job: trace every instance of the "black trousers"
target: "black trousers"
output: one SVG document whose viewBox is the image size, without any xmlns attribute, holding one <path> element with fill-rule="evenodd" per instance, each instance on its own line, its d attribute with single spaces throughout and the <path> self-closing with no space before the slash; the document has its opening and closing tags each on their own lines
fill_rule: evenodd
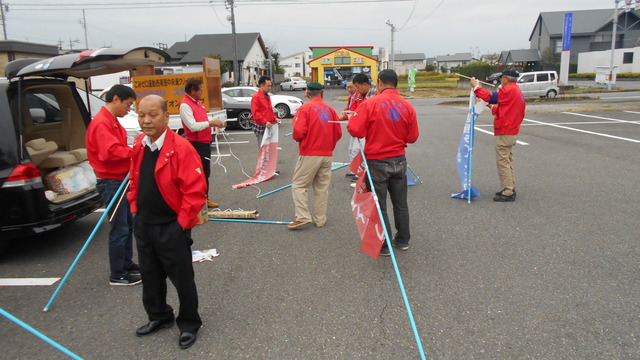
<svg viewBox="0 0 640 360">
<path fill-rule="evenodd" d="M 192 263 L 191 245 L 193 242 L 191 238 L 191 230 L 183 230 L 176 220 L 166 224 L 148 224 L 136 220 L 134 226 L 134 233 L 136 239 L 143 291 L 142 299 L 144 307 L 150 321 L 158 320 L 162 321 L 174 318 L 173 308 L 166 303 L 167 291 L 167 276 L 176 288 L 179 301 L 179 313 L 176 319 L 177 325 L 181 332 L 197 332 L 202 324 L 198 311 L 198 298 Z"/>
<path fill-rule="evenodd" d="M 209 189 L 209 179 L 211 171 L 210 158 L 211 160 L 211 145 L 202 142 L 190 141 L 190 142 L 197 152 L 201 159 L 202 165 L 207 186 L 206 194 L 208 199 Z"/>
</svg>

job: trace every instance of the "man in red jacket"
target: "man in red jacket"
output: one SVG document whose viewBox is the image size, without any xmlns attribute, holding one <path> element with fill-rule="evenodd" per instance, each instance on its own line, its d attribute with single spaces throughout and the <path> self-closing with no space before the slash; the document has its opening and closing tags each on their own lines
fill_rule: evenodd
<svg viewBox="0 0 640 360">
<path fill-rule="evenodd" d="M 132 88 L 122 85 L 115 85 L 105 94 L 106 103 L 89 124 L 86 135 L 86 143 L 88 160 L 96 173 L 97 179 L 97 188 L 106 207 L 113 198 L 129 171 L 131 164 L 131 149 L 127 143 L 126 131 L 116 118 L 126 116 L 135 101 L 136 95 Z M 110 223 L 109 242 L 110 286 L 126 286 L 139 284 L 141 280 L 139 268 L 133 261 L 132 245 L 133 239 L 133 220 L 127 201 L 121 201 L 113 215 L 115 204 L 110 213 L 113 218 Z"/>
<path fill-rule="evenodd" d="M 206 195 L 209 200 L 209 181 L 211 170 L 210 160 L 211 156 L 212 127 L 224 128 L 224 123 L 218 119 L 209 120 L 206 108 L 202 105 L 203 85 L 203 79 L 196 77 L 187 79 L 185 86 L 185 95 L 181 101 L 179 109 L 184 131 L 187 139 L 193 146 L 201 158 L 202 165 L 207 186 Z M 211 208 L 218 207 L 217 203 L 207 200 L 207 206 Z"/>
<path fill-rule="evenodd" d="M 407 100 L 402 97 L 396 89 L 397 85 L 397 75 L 394 70 L 387 69 L 380 72 L 378 76 L 378 94 L 360 104 L 354 115 L 350 118 L 347 129 L 352 136 L 367 139 L 364 149 L 364 153 L 386 227 L 389 232 L 391 231 L 386 202 L 388 191 L 393 207 L 395 228 L 397 232 L 392 241 L 392 245 L 401 250 L 408 250 L 410 238 L 409 213 L 407 201 L 407 182 L 406 178 L 407 164 L 405 156 L 405 149 L 408 143 L 413 143 L 418 140 L 419 132 L 415 109 Z M 390 256 L 386 241 L 380 252 L 380 256 Z M 370 182 L 366 181 L 368 188 Z"/>
<path fill-rule="evenodd" d="M 274 124 L 278 124 L 281 122 L 274 113 L 269 93 L 272 86 L 272 80 L 267 76 L 261 76 L 258 81 L 259 89 L 252 97 L 251 106 L 252 119 L 254 123 L 253 130 L 257 138 L 259 148 L 260 148 L 266 129 L 271 128 Z"/>
<path fill-rule="evenodd" d="M 198 223 L 198 214 L 206 202 L 205 191 L 206 187 L 199 156 L 188 141 L 167 129 L 169 118 L 166 101 L 157 95 L 149 95 L 141 100 L 138 106 L 139 123 L 143 133 L 135 140 L 132 151 L 130 191 L 128 197 L 132 211 L 135 215 L 135 233 L 143 285 L 143 304 L 148 316 L 149 322 L 135 331 L 137 336 L 150 335 L 161 329 L 172 326 L 175 320 L 180 331 L 179 348 L 186 349 L 195 343 L 197 332 L 202 324 L 198 311 L 198 298 L 192 263 L 191 246 L 193 242 L 190 229 Z M 172 307 L 167 304 L 167 276 L 176 288 L 180 305 L 178 315 L 175 319 Z"/>
<path fill-rule="evenodd" d="M 481 88 L 475 78 L 470 79 L 470 84 L 476 96 L 488 102 L 494 116 L 494 131 L 497 168 L 502 190 L 501 189 L 492 200 L 500 202 L 511 202 L 516 200 L 515 181 L 515 172 L 513 166 L 513 157 L 512 148 L 516 143 L 521 124 L 524 118 L 526 104 L 524 96 L 516 82 L 519 74 L 515 68 L 508 68 L 503 71 L 501 80 L 502 87 L 496 92 L 491 93 Z"/>
<path fill-rule="evenodd" d="M 313 221 L 317 227 L 322 227 L 326 222 L 326 217 L 328 197 L 328 190 L 331 179 L 332 161 L 333 151 L 342 134 L 341 126 L 338 122 L 338 117 L 334 109 L 323 101 L 323 92 L 324 86 L 317 82 L 309 82 L 307 86 L 306 96 L 312 100 L 299 108 L 293 121 L 293 131 L 292 136 L 299 144 L 299 154 L 292 182 L 292 191 L 295 208 L 296 220 L 288 225 L 288 229 L 295 229 L 306 225 Z M 309 188 L 313 188 L 314 196 L 314 213 L 312 217 L 308 207 L 308 197 L 307 193 Z"/>
</svg>

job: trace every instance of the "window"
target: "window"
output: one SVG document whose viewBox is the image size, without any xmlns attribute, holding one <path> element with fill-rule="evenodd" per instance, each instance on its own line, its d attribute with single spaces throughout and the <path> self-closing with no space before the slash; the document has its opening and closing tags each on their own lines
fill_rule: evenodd
<svg viewBox="0 0 640 360">
<path fill-rule="evenodd" d="M 351 59 L 348 57 L 336 57 L 335 59 L 334 57 L 334 62 L 336 65 L 343 64 L 349 64 L 351 63 Z"/>
<path fill-rule="evenodd" d="M 623 64 L 632 64 L 633 62 L 633 57 L 634 53 L 632 52 L 627 52 L 623 53 Z"/>
<path fill-rule="evenodd" d="M 296 68 L 300 68 L 300 63 L 296 63 L 295 66 Z"/>
<path fill-rule="evenodd" d="M 59 108 L 60 107 L 54 95 L 41 93 L 31 93 L 25 95 L 26 102 L 34 125 L 57 123 L 62 122 L 63 118 L 62 113 Z"/>
<path fill-rule="evenodd" d="M 541 82 L 545 82 L 549 81 L 549 73 L 542 73 L 537 75 L 537 81 Z"/>
<path fill-rule="evenodd" d="M 521 83 L 527 83 L 534 82 L 534 74 L 529 74 L 527 75 L 523 75 L 518 82 Z"/>
</svg>

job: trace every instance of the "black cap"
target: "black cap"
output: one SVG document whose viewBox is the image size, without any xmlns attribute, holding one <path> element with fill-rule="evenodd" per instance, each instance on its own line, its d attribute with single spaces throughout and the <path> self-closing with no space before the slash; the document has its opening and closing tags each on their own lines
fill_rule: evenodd
<svg viewBox="0 0 640 360">
<path fill-rule="evenodd" d="M 510 67 L 503 70 L 502 75 L 506 75 L 511 77 L 518 78 L 519 74 L 519 73 L 515 68 L 511 67 Z"/>
</svg>

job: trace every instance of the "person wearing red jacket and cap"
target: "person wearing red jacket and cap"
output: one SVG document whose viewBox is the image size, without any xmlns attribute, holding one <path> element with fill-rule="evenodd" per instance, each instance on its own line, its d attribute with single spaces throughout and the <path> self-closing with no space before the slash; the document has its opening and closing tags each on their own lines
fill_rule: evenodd
<svg viewBox="0 0 640 360">
<path fill-rule="evenodd" d="M 397 232 L 391 242 L 393 246 L 403 251 L 408 250 L 410 238 L 409 212 L 407 200 L 407 182 L 406 178 L 407 164 L 405 156 L 405 150 L 407 144 L 416 142 L 419 136 L 419 131 L 415 109 L 407 100 L 402 97 L 396 89 L 398 78 L 396 73 L 389 68 L 380 72 L 378 76 L 378 94 L 368 99 L 359 106 L 355 114 L 350 118 L 347 129 L 352 136 L 367 139 L 364 150 L 373 184 L 378 198 L 380 207 L 387 230 L 391 231 L 386 202 L 388 192 L 393 205 L 394 221 Z M 380 252 L 380 256 L 391 256 L 386 241 Z M 369 182 L 365 181 L 368 188 Z"/>
<path fill-rule="evenodd" d="M 515 172 L 513 166 L 513 157 L 512 148 L 516 143 L 522 121 L 525 115 L 526 102 L 523 94 L 516 82 L 519 74 L 515 68 L 508 68 L 503 71 L 501 79 L 502 88 L 495 92 L 489 92 L 481 88 L 475 78 L 470 79 L 470 84 L 478 98 L 488 102 L 494 116 L 495 149 L 498 174 L 502 189 L 495 194 L 494 201 L 503 202 L 511 202 L 516 200 L 515 181 Z"/>
<path fill-rule="evenodd" d="M 198 311 L 198 296 L 193 271 L 191 248 L 192 243 L 191 228 L 198 223 L 198 216 L 206 201 L 205 193 L 206 187 L 201 160 L 193 146 L 186 140 L 168 129 L 169 115 L 165 100 L 156 95 L 149 95 L 141 100 L 138 106 L 139 124 L 143 132 L 134 142 L 132 152 L 130 192 L 127 196 L 136 219 L 134 228 L 143 284 L 142 301 L 150 322 L 136 330 L 136 336 L 146 336 L 173 325 L 174 319 L 180 331 L 179 348 L 186 349 L 195 343 L 197 332 L 202 324 Z M 178 316 L 174 317 L 173 308 L 167 304 L 167 276 L 175 286 L 180 304 Z"/>
<path fill-rule="evenodd" d="M 325 225 L 327 219 L 326 215 L 328 198 L 328 190 L 331 178 L 333 151 L 342 134 L 341 126 L 338 122 L 338 116 L 333 108 L 326 104 L 323 100 L 323 85 L 317 82 L 309 82 L 307 86 L 306 96 L 312 100 L 299 108 L 293 121 L 292 138 L 299 143 L 299 155 L 296 165 L 292 182 L 292 191 L 295 208 L 296 219 L 288 225 L 289 230 L 302 227 L 313 221 L 318 228 Z M 312 216 L 308 207 L 308 188 L 313 188 L 314 196 L 314 211 Z"/>
<path fill-rule="evenodd" d="M 111 87 L 107 92 L 105 97 L 106 103 L 92 120 L 87 128 L 86 139 L 87 154 L 90 165 L 94 168 L 97 178 L 97 188 L 106 207 L 113 198 L 129 171 L 131 163 L 131 149 L 128 145 L 126 131 L 116 118 L 126 116 L 135 101 L 136 95 L 133 89 L 127 86 L 118 84 Z M 126 201 L 121 201 L 115 210 L 111 209 L 112 220 L 110 224 L 109 243 L 110 286 L 127 286 L 139 284 L 141 280 L 139 268 L 133 261 L 133 218 L 130 212 L 129 205 Z"/>
</svg>

